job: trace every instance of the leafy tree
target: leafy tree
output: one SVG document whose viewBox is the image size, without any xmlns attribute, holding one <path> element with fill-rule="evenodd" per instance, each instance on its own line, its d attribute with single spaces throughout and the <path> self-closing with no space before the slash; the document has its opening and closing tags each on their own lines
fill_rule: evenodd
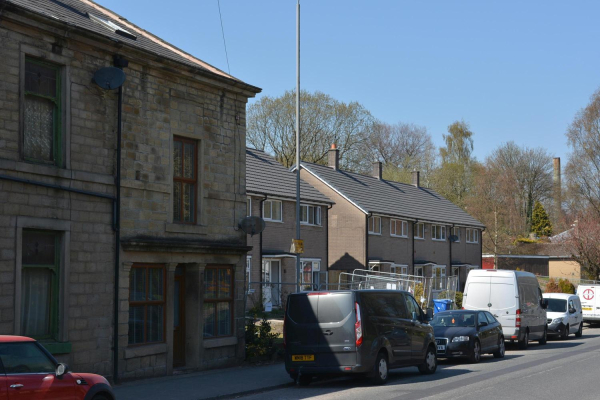
<svg viewBox="0 0 600 400">
<path fill-rule="evenodd" d="M 473 186 L 473 173 L 472 169 L 476 162 L 472 156 L 473 148 L 473 133 L 465 121 L 457 121 L 448 126 L 448 134 L 443 136 L 446 146 L 440 149 L 441 166 L 436 170 L 433 185 L 436 190 L 449 200 L 462 207 L 465 205 L 465 201 Z"/>
<path fill-rule="evenodd" d="M 552 225 L 548 215 L 542 204 L 538 201 L 536 201 L 532 217 L 532 232 L 539 236 L 551 236 L 552 232 Z"/>
<path fill-rule="evenodd" d="M 340 168 L 355 171 L 370 170 L 371 161 L 365 155 L 364 148 L 374 123 L 373 117 L 362 105 L 356 102 L 346 103 L 339 101 L 324 93 L 301 91 L 301 143 L 300 156 L 302 160 L 322 164 L 327 164 L 328 150 L 333 142 L 340 150 Z M 272 153 L 278 161 L 288 168 L 295 163 L 296 144 L 295 121 L 296 116 L 295 111 L 296 104 L 295 91 L 286 91 L 281 97 L 265 96 L 247 108 L 247 143 L 257 149 Z"/>
</svg>

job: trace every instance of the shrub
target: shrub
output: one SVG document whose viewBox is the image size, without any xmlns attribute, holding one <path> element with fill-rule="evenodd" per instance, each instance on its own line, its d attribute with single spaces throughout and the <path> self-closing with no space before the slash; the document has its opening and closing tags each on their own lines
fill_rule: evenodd
<svg viewBox="0 0 600 400">
<path fill-rule="evenodd" d="M 546 285 L 545 290 L 546 293 L 561 293 L 561 290 L 558 284 L 554 278 L 550 278 Z"/>
<path fill-rule="evenodd" d="M 569 280 L 565 279 L 559 279 L 558 285 L 561 293 L 574 294 L 575 294 L 575 287 Z"/>
<path fill-rule="evenodd" d="M 266 314 L 262 313 L 262 319 L 259 325 L 256 324 L 257 314 L 253 314 L 252 317 L 247 320 L 245 334 L 246 354 L 246 358 L 252 358 L 267 359 L 273 356 L 277 350 L 273 342 L 278 338 L 277 334 L 271 332 L 272 328 L 270 323 L 267 319 Z"/>
</svg>

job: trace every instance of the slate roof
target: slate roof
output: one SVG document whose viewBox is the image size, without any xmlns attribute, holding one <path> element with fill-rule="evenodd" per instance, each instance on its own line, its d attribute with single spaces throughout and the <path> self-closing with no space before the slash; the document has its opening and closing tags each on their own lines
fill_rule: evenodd
<svg viewBox="0 0 600 400">
<path fill-rule="evenodd" d="M 292 199 L 296 199 L 296 175 L 263 151 L 247 148 L 246 151 L 246 189 L 247 193 L 262 194 Z M 332 204 L 332 200 L 301 179 L 300 186 L 301 200 Z"/>
<path fill-rule="evenodd" d="M 0 0 L 0 5 L 9 4 L 53 20 L 62 22 L 75 27 L 104 36 L 114 41 L 134 47 L 161 57 L 169 59 L 225 79 L 235 81 L 248 86 L 250 90 L 260 93 L 260 89 L 244 83 L 240 80 L 189 54 L 168 43 L 128 21 L 127 19 L 104 7 L 90 0 Z M 135 39 L 124 33 L 119 34 L 102 24 L 90 19 L 88 13 L 117 25 L 119 29 L 130 33 Z"/>
<path fill-rule="evenodd" d="M 335 170 L 331 167 L 310 163 L 302 162 L 302 167 L 321 180 L 352 202 L 366 213 L 371 213 L 419 220 L 424 221 L 484 228 L 483 224 L 464 211 L 459 207 L 431 189 L 422 187 L 418 188 L 413 185 L 384 180 L 380 180 L 375 177 L 367 176 L 340 170 Z"/>
</svg>

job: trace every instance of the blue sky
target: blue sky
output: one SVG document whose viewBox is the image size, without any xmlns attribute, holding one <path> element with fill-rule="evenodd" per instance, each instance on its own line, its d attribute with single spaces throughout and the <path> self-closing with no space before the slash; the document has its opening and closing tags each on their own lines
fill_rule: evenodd
<svg viewBox="0 0 600 400">
<path fill-rule="evenodd" d="M 339 100 L 360 102 L 377 118 L 387 123 L 406 122 L 426 126 L 437 146 L 443 145 L 442 136 L 451 122 L 462 119 L 469 123 L 474 133 L 476 158 L 482 160 L 499 145 L 511 140 L 522 146 L 543 147 L 566 164 L 568 152 L 565 131 L 579 109 L 585 106 L 600 83 L 599 23 L 600 1 L 586 1 L 426 1 L 302 0 L 301 5 L 301 85 L 304 90 L 324 92 Z M 295 86 L 296 0 L 220 0 L 231 74 L 264 90 L 259 96 L 278 96 Z M 212 65 L 227 71 L 217 0 L 95 0 L 140 26 Z"/>
</svg>

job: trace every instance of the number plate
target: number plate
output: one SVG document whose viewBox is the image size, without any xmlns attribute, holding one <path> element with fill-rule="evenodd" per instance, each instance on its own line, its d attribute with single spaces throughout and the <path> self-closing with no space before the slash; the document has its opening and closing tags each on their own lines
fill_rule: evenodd
<svg viewBox="0 0 600 400">
<path fill-rule="evenodd" d="M 588 311 L 592 311 L 593 308 L 591 307 L 582 307 L 583 310 Z"/>
<path fill-rule="evenodd" d="M 314 361 L 315 358 L 314 355 L 292 355 L 292 361 L 298 362 L 307 361 Z"/>
<path fill-rule="evenodd" d="M 444 345 L 437 345 L 437 350 L 440 351 L 444 351 L 446 350 L 446 346 Z"/>
</svg>

